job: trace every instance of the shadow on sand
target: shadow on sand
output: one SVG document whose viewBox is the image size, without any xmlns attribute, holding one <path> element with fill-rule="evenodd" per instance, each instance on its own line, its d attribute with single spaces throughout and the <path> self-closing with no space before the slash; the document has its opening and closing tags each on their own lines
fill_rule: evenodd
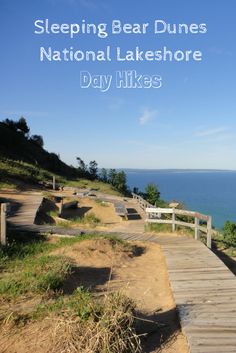
<svg viewBox="0 0 236 353">
<path fill-rule="evenodd" d="M 148 353 L 155 352 L 160 350 L 162 346 L 168 347 L 168 345 L 171 345 L 176 338 L 180 328 L 178 317 L 176 309 L 172 309 L 164 312 L 157 312 L 151 315 L 145 315 L 141 313 L 136 314 L 138 318 L 136 330 L 138 334 L 142 335 L 142 345 L 144 353 Z"/>
<path fill-rule="evenodd" d="M 236 274 L 236 261 L 225 253 L 225 252 L 219 249 L 217 249 L 217 245 L 213 240 L 212 246 L 212 250 L 222 261 L 230 270 L 235 276 Z"/>
<path fill-rule="evenodd" d="M 72 267 L 72 272 L 70 276 L 65 280 L 63 288 L 63 293 L 67 295 L 72 294 L 74 290 L 78 287 L 83 286 L 87 290 L 94 292 L 99 292 L 100 290 L 96 287 L 105 284 L 111 279 L 113 279 L 113 275 L 111 273 L 112 269 L 109 267 L 104 267 L 100 268 L 92 267 L 81 266 L 77 267 Z"/>
<path fill-rule="evenodd" d="M 67 209 L 63 210 L 62 214 L 62 218 L 69 219 L 67 220 L 78 218 L 83 218 L 86 214 L 86 213 L 92 209 L 92 207 L 88 207 L 82 206 L 84 207 L 79 207 L 75 209 Z"/>
</svg>

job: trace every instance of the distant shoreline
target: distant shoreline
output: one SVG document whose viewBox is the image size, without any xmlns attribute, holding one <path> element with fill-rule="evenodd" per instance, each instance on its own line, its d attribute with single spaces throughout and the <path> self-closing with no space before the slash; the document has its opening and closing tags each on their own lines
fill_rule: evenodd
<svg viewBox="0 0 236 353">
<path fill-rule="evenodd" d="M 123 167 L 125 168 L 116 168 L 117 170 L 132 171 L 143 172 L 141 171 L 147 172 L 145 171 L 152 172 L 174 172 L 236 172 L 236 168 L 235 170 L 227 169 L 191 169 L 173 168 L 162 168 L 158 169 L 150 168 L 127 168 Z"/>
</svg>

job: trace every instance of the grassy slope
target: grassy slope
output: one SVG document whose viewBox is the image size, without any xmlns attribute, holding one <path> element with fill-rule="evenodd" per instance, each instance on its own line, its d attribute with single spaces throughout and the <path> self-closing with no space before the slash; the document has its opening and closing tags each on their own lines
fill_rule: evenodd
<svg viewBox="0 0 236 353">
<path fill-rule="evenodd" d="M 54 242 L 48 241 L 47 236 L 37 235 L 24 235 L 14 234 L 8 238 L 9 242 L 8 246 L 0 246 L 0 297 L 7 299 L 16 298 L 29 293 L 43 293 L 49 290 L 55 291 L 61 288 L 66 277 L 70 273 L 70 269 L 73 264 L 69 259 L 62 256 L 49 254 L 54 250 L 67 247 L 85 240 L 102 238 L 97 235 L 81 235 L 77 237 L 65 238 L 57 238 Z M 102 236 L 110 242 L 113 248 L 120 246 L 125 250 L 133 248 L 129 243 L 113 237 Z"/>
<path fill-rule="evenodd" d="M 5 188 L 14 189 L 20 187 L 22 183 L 37 185 L 47 182 L 52 182 L 52 178 L 55 174 L 36 165 L 20 161 L 16 161 L 8 159 L 0 159 L 0 190 Z M 109 184 L 98 181 L 92 181 L 83 179 L 75 180 L 69 180 L 64 177 L 60 175 L 56 175 L 56 181 L 61 184 L 70 186 L 74 187 L 85 188 L 93 188 L 101 192 L 106 194 L 118 196 L 123 196 Z"/>
<path fill-rule="evenodd" d="M 110 184 L 99 181 L 94 181 L 83 179 L 79 179 L 81 180 L 73 181 L 68 181 L 67 184 L 69 186 L 83 188 L 88 188 L 95 189 L 100 192 L 111 195 L 118 196 L 123 196 L 122 194 L 113 187 Z"/>
<path fill-rule="evenodd" d="M 7 247 L 0 247 L 0 300 L 1 304 L 0 313 L 0 324 L 5 325 L 10 319 L 12 327 L 16 329 L 38 321 L 39 323 L 50 315 L 60 321 L 66 328 L 68 324 L 73 333 L 71 336 L 57 335 L 58 341 L 57 352 L 62 352 L 64 344 L 71 340 L 80 353 L 90 351 L 88 348 L 93 348 L 95 352 L 105 352 L 124 353 L 136 348 L 135 352 L 140 352 L 139 340 L 133 328 L 134 319 L 132 314 L 134 309 L 133 303 L 127 298 L 119 293 L 114 293 L 108 296 L 96 299 L 87 291 L 80 287 L 76 289 L 71 295 L 64 295 L 62 290 L 65 279 L 69 276 L 74 265 L 70 260 L 62 255 L 52 255 L 51 250 L 68 247 L 78 242 L 96 238 L 93 234 L 70 238 L 61 238 L 54 242 L 48 242 L 46 237 L 39 238 L 35 236 L 31 238 L 16 236 L 16 242 L 12 241 Z M 24 312 L 19 313 L 14 304 L 34 298 L 41 298 L 40 302 L 36 301 L 34 306 Z M 127 243 L 117 239 L 104 237 L 110 242 L 115 252 L 117 246 L 125 251 L 133 248 Z M 82 345 L 81 335 L 89 337 Z M 94 336 L 100 337 L 96 342 L 92 342 Z M 14 330 L 9 333 L 14 335 Z"/>
<path fill-rule="evenodd" d="M 20 185 L 20 183 L 34 184 L 38 184 L 41 182 L 47 182 L 52 181 L 52 176 L 55 175 L 51 172 L 34 165 L 25 162 L 6 159 L 0 159 L 0 189 L 5 187 L 10 188 L 15 188 Z M 62 182 L 66 180 L 62 177 L 57 175 L 58 182 Z"/>
<path fill-rule="evenodd" d="M 47 183 L 52 181 L 52 176 L 56 174 L 56 179 L 58 183 L 75 187 L 92 188 L 97 189 L 101 192 L 120 196 L 121 194 L 114 189 L 111 185 L 97 181 L 81 180 L 76 180 L 78 175 L 76 169 L 67 165 L 59 159 L 57 155 L 48 152 L 42 148 L 36 145 L 19 133 L 14 132 L 4 124 L 0 122 L 0 189 L 7 188 L 20 188 L 22 183 L 38 185 L 46 182 Z"/>
</svg>

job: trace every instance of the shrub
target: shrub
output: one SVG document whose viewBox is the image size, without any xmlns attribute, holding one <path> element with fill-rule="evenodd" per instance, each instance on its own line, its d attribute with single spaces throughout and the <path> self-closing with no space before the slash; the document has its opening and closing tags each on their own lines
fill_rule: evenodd
<svg viewBox="0 0 236 353">
<path fill-rule="evenodd" d="M 236 247 L 236 223 L 230 222 L 232 221 L 228 221 L 224 224 L 223 231 L 223 238 L 225 243 L 230 246 Z"/>
<path fill-rule="evenodd" d="M 146 186 L 145 191 L 144 197 L 150 204 L 154 205 L 158 202 L 160 197 L 160 193 L 158 189 L 157 185 L 153 184 L 154 183 L 150 183 Z"/>
</svg>

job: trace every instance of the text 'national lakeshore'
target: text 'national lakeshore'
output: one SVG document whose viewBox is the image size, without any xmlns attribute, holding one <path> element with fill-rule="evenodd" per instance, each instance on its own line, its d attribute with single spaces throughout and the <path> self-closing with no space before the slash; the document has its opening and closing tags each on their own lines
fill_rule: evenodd
<svg viewBox="0 0 236 353">
<path fill-rule="evenodd" d="M 177 62 L 181 62 L 202 61 L 202 52 L 199 50 L 179 50 L 172 50 L 165 46 L 162 47 L 155 50 L 143 50 L 138 46 L 131 50 L 124 50 L 120 47 L 112 48 L 111 46 L 107 46 L 100 50 L 87 50 L 77 49 L 71 46 L 68 48 L 64 48 L 60 50 L 56 50 L 50 46 L 46 47 L 40 46 L 40 61 L 59 62 L 80 62 L 84 61 L 91 62 L 96 62 L 94 61 L 103 62 L 115 61 L 122 62 L 144 62 L 142 61 L 170 62 L 174 61 Z"/>
</svg>

